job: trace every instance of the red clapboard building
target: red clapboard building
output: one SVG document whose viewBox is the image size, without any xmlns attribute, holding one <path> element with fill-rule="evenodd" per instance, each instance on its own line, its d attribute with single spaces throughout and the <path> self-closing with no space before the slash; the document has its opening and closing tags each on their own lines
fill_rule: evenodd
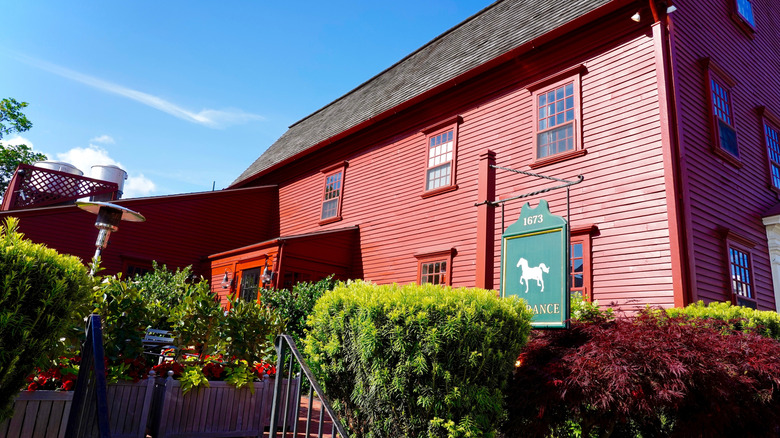
<svg viewBox="0 0 780 438">
<path fill-rule="evenodd" d="M 294 124 L 224 191 L 186 197 L 218 198 L 242 190 L 260 190 L 272 199 L 256 212 L 213 219 L 219 234 L 198 236 L 195 228 L 179 231 L 203 245 L 188 252 L 210 269 L 213 290 L 224 297 L 233 292 L 252 300 L 263 286 L 285 286 L 335 273 L 338 278 L 362 278 L 379 283 L 433 282 L 458 286 L 499 287 L 500 233 L 519 216 L 522 201 L 490 204 L 560 184 L 504 169 L 513 169 L 565 180 L 585 179 L 570 188 L 568 208 L 565 189 L 525 198 L 533 204 L 546 198 L 555 214 L 571 218 L 572 286 L 592 299 L 630 309 L 643 305 L 682 306 L 698 300 L 725 301 L 776 311 L 780 293 L 780 23 L 774 17 L 778 0 L 570 0 L 564 1 L 504 0 L 494 3 L 327 106 Z M 157 245 L 143 257 L 173 260 L 180 248 Z M 136 229 L 159 227 L 150 220 Z"/>
</svg>

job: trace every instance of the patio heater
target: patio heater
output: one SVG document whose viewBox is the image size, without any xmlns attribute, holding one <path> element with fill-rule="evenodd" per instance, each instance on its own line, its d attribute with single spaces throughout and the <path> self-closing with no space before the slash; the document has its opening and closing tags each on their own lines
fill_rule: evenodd
<svg viewBox="0 0 780 438">
<path fill-rule="evenodd" d="M 119 222 L 123 220 L 133 222 L 144 222 L 145 218 L 139 213 L 124 207 L 115 204 L 104 202 L 88 202 L 85 201 L 76 203 L 78 207 L 84 210 L 97 215 L 95 226 L 99 231 L 98 237 L 96 243 L 96 250 L 93 259 L 90 271 L 90 276 L 94 275 L 95 265 L 103 250 L 107 246 L 110 234 L 117 231 Z"/>
</svg>

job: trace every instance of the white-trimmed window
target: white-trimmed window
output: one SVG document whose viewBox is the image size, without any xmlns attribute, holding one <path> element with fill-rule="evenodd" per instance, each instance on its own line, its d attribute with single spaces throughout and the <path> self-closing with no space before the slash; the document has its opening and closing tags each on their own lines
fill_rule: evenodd
<svg viewBox="0 0 780 438">
<path fill-rule="evenodd" d="M 426 167 L 423 197 L 431 196 L 439 193 L 457 189 L 456 179 L 457 146 L 459 125 L 462 121 L 462 117 L 458 116 L 421 130 L 426 140 Z"/>
<path fill-rule="evenodd" d="M 533 110 L 534 162 L 530 165 L 533 168 L 585 154 L 582 141 L 581 86 L 581 76 L 584 70 L 584 66 L 580 65 L 529 85 L 528 88 L 532 95 L 533 103 Z"/>
<path fill-rule="evenodd" d="M 347 166 L 347 162 L 343 162 L 333 166 L 321 170 L 325 175 L 325 182 L 322 199 L 320 221 L 321 225 L 337 221 L 341 219 L 341 212 L 345 171 Z"/>
</svg>

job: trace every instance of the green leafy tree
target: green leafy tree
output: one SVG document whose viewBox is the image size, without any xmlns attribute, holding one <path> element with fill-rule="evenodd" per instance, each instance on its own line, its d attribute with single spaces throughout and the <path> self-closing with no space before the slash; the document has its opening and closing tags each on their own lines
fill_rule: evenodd
<svg viewBox="0 0 780 438">
<path fill-rule="evenodd" d="M 4 135 L 28 131 L 32 126 L 32 124 L 22 112 L 21 110 L 29 105 L 25 102 L 19 102 L 12 98 L 7 98 L 0 100 L 0 139 L 2 139 Z"/>
<path fill-rule="evenodd" d="M 4 194 L 8 184 L 19 164 L 23 163 L 28 164 L 38 161 L 46 160 L 47 158 L 44 154 L 33 152 L 29 146 L 23 144 L 19 145 L 4 144 L 0 143 L 0 197 Z M 25 102 L 19 102 L 12 98 L 0 99 L 0 141 L 5 136 L 15 133 L 27 132 L 33 125 L 21 111 L 29 104 Z"/>
</svg>

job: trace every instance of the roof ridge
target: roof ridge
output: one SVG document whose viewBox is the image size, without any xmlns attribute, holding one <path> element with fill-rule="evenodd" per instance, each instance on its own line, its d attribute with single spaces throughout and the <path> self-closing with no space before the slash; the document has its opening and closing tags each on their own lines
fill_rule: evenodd
<svg viewBox="0 0 780 438">
<path fill-rule="evenodd" d="M 497 0 L 479 11 L 473 14 L 455 26 L 450 28 L 430 41 L 383 70 L 334 100 L 301 119 L 288 126 L 288 130 L 332 106 L 348 96 L 356 92 L 368 84 L 425 49 L 446 36 L 470 22 L 490 9 L 494 8 L 500 3 L 506 0 Z"/>
</svg>

